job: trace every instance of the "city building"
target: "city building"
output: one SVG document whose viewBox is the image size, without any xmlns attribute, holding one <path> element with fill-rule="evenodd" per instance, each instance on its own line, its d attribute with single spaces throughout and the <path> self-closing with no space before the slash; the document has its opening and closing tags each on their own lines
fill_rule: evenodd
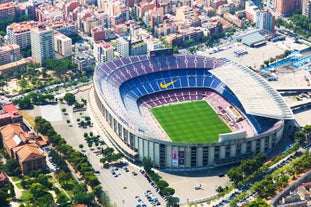
<svg viewBox="0 0 311 207">
<path fill-rule="evenodd" d="M 117 52 L 118 52 L 120 57 L 126 57 L 130 56 L 130 49 L 129 45 L 130 45 L 129 41 L 122 37 L 121 37 L 117 39 Z"/>
<path fill-rule="evenodd" d="M 244 28 L 245 26 L 244 21 L 243 21 L 236 16 L 231 14 L 232 13 L 225 13 L 224 16 L 225 19 L 241 28 Z"/>
<path fill-rule="evenodd" d="M 6 3 L 0 3 L 0 20 L 6 20 L 10 18 L 15 18 L 16 12 L 16 4 L 12 2 L 8 2 Z"/>
<path fill-rule="evenodd" d="M 140 40 L 136 40 L 131 42 L 130 47 L 130 54 L 131 56 L 142 55 L 147 54 L 147 45 L 142 39 Z"/>
<path fill-rule="evenodd" d="M 311 4 L 310 0 L 303 0 L 302 3 L 302 15 L 307 16 L 310 20 L 311 18 Z"/>
<path fill-rule="evenodd" d="M 13 23 L 7 26 L 6 31 L 7 31 L 8 39 L 9 44 L 16 44 L 20 46 L 20 49 L 30 48 L 31 44 L 30 31 L 30 29 L 38 24 L 37 22 L 33 21 L 26 21 L 18 23 Z"/>
<path fill-rule="evenodd" d="M 14 44 L 9 44 L 9 45 L 1 47 L 0 48 L 0 65 L 2 65 L 13 62 L 20 60 L 21 57 L 20 52 L 20 47 L 18 45 Z"/>
<path fill-rule="evenodd" d="M 106 28 L 101 25 L 98 25 L 100 26 L 93 27 L 91 31 L 91 35 L 93 39 L 95 42 L 98 41 L 103 40 L 108 41 L 116 38 L 116 36 L 115 32 L 113 28 Z"/>
<path fill-rule="evenodd" d="M 46 145 L 46 141 L 43 140 L 42 137 L 38 136 L 33 133 L 29 133 L 24 131 L 19 124 L 9 124 L 0 128 L 0 131 L 4 149 L 5 149 L 9 156 L 17 160 L 21 168 L 23 174 L 26 174 L 32 171 L 32 170 L 45 169 L 46 165 L 46 157 L 40 147 Z"/>
<path fill-rule="evenodd" d="M 0 126 L 3 126 L 7 124 L 13 123 L 17 123 L 21 124 L 23 120 L 23 117 L 16 108 L 13 104 L 7 104 L 2 106 L 2 109 L 0 113 Z"/>
<path fill-rule="evenodd" d="M 55 51 L 61 55 L 66 57 L 71 55 L 72 53 L 72 42 L 71 38 L 68 37 L 64 35 L 59 32 L 54 32 L 54 45 Z"/>
<path fill-rule="evenodd" d="M 217 13 L 218 15 L 222 15 L 226 13 L 230 13 L 230 12 L 234 11 L 235 7 L 234 3 L 231 2 L 231 3 L 224 4 L 218 7 Z"/>
<path fill-rule="evenodd" d="M 21 58 L 23 59 L 13 62 L 2 65 L 0 65 L 0 75 L 8 74 L 6 75 L 10 76 L 13 76 L 14 72 L 16 72 L 24 70 L 29 63 L 34 61 L 31 59 L 33 58 Z"/>
<path fill-rule="evenodd" d="M 39 26 L 31 29 L 31 40 L 32 56 L 35 60 L 41 64 L 45 64 L 45 61 L 49 59 L 55 59 L 54 44 L 54 31 L 47 27 L 43 25 Z"/>
<path fill-rule="evenodd" d="M 75 9 L 79 7 L 80 5 L 81 4 L 77 1 L 71 1 L 67 2 L 64 6 L 65 14 L 66 17 L 70 17 L 68 16 L 72 15 L 72 13 L 74 10 Z"/>
<path fill-rule="evenodd" d="M 302 1 L 300 0 L 277 0 L 276 3 L 276 12 L 278 15 L 285 16 L 289 16 L 295 11 L 302 8 Z"/>
<path fill-rule="evenodd" d="M 18 18 L 23 16 L 26 15 L 31 19 L 33 20 L 36 19 L 35 8 L 35 4 L 32 3 L 34 2 L 28 1 L 20 2 L 19 0 L 17 4 L 16 3 L 15 17 L 19 17 Z"/>
<path fill-rule="evenodd" d="M 17 160 L 21 168 L 21 170 L 24 175 L 30 173 L 31 171 L 40 169 L 44 170 L 46 167 L 46 157 L 41 149 L 34 143 L 28 143 L 30 144 L 26 144 L 13 148 L 13 158 Z M 13 139 L 18 142 L 18 134 L 14 135 Z"/>
<path fill-rule="evenodd" d="M 99 42 L 95 42 L 93 52 L 94 50 L 94 56 L 97 64 L 98 64 L 109 61 L 113 60 L 114 56 L 114 54 L 113 47 L 109 44 L 103 41 L 97 41 Z"/>
<path fill-rule="evenodd" d="M 93 54 L 91 54 L 83 52 L 76 52 L 72 58 L 72 62 L 76 64 L 77 64 L 77 69 L 82 71 L 82 70 L 86 71 L 90 71 L 94 69 L 95 65 L 95 57 L 94 59 Z"/>
<path fill-rule="evenodd" d="M 217 10 L 219 6 L 223 5 L 228 3 L 227 0 L 210 0 L 210 7 L 211 7 Z"/>
<path fill-rule="evenodd" d="M 257 12 L 256 21 L 256 27 L 259 29 L 268 30 L 272 32 L 274 32 L 275 21 L 275 17 L 270 11 L 266 10 L 267 11 L 263 11 Z"/>
<path fill-rule="evenodd" d="M 159 39 L 152 37 L 146 37 L 148 38 L 144 38 L 145 43 L 146 41 L 147 46 L 147 50 L 150 51 L 156 50 L 161 48 L 162 47 L 162 43 Z"/>
<path fill-rule="evenodd" d="M 38 6 L 37 5 L 36 11 L 36 15 L 39 22 L 45 22 L 49 20 L 59 20 L 63 19 L 63 11 L 60 9 L 48 3 L 45 3 Z"/>
<path fill-rule="evenodd" d="M 256 17 L 258 12 L 259 12 L 259 8 L 251 1 L 250 2 L 249 0 L 245 2 L 245 14 L 246 18 L 252 22 L 253 23 L 257 22 L 256 21 Z"/>
</svg>

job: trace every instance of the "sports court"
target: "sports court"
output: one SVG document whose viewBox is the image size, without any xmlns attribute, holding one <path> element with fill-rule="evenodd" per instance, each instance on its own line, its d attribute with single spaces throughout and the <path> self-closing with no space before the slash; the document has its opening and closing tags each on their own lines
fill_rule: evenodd
<svg viewBox="0 0 311 207">
<path fill-rule="evenodd" d="M 161 126 L 171 139 L 173 142 L 195 143 L 214 142 L 218 142 L 218 134 L 228 133 L 232 131 L 228 127 L 218 116 L 212 108 L 208 105 L 206 101 L 195 101 L 193 102 L 189 102 L 164 106 L 156 107 L 151 109 L 152 113 L 157 120 Z"/>
</svg>

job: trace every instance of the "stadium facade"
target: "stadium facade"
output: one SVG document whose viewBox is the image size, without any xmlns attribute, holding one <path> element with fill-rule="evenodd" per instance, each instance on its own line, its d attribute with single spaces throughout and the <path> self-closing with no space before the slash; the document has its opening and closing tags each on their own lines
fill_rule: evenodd
<svg viewBox="0 0 311 207">
<path fill-rule="evenodd" d="M 285 121 L 294 119 L 293 114 L 279 94 L 268 85 L 266 81 L 251 70 L 241 65 L 232 62 L 224 58 L 218 59 L 203 56 L 187 55 L 174 55 L 153 54 L 141 56 L 135 56 L 118 59 L 98 65 L 94 73 L 94 86 L 90 94 L 91 98 L 91 106 L 101 113 L 96 115 L 111 142 L 121 152 L 130 160 L 139 162 L 145 157 L 149 157 L 153 160 L 154 166 L 163 169 L 173 169 L 204 168 L 232 164 L 261 152 L 268 152 L 282 139 Z M 172 104 L 178 102 L 201 100 L 206 98 L 210 92 L 215 93 L 232 105 L 246 119 L 253 131 L 250 135 L 241 127 L 229 133 L 218 135 L 218 142 L 212 143 L 186 143 L 176 142 L 157 136 L 155 127 L 149 124 L 148 116 L 149 109 L 156 106 Z M 239 120 L 233 120 L 232 127 L 238 124 Z"/>
</svg>

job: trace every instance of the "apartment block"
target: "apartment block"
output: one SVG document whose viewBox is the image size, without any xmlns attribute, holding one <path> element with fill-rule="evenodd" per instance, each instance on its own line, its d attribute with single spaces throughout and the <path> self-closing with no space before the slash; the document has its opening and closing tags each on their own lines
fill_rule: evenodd
<svg viewBox="0 0 311 207">
<path fill-rule="evenodd" d="M 6 46 L 0 47 L 0 65 L 2 65 L 13 62 L 20 60 L 21 57 L 20 52 L 20 47 L 18 45 L 14 44 L 11 44 Z"/>
<path fill-rule="evenodd" d="M 94 56 L 97 64 L 113 60 L 114 56 L 114 54 L 113 47 L 109 44 L 103 41 L 97 41 L 99 42 L 95 42 L 93 52 L 94 52 Z"/>
<path fill-rule="evenodd" d="M 300 0 L 277 0 L 276 3 L 276 13 L 282 16 L 290 16 L 294 11 L 302 8 L 302 1 Z"/>
<path fill-rule="evenodd" d="M 66 57 L 71 55 L 72 53 L 72 39 L 59 32 L 55 32 L 54 35 L 54 45 L 55 51 L 61 55 Z"/>
<path fill-rule="evenodd" d="M 31 38 L 32 56 L 35 60 L 41 64 L 45 64 L 45 61 L 49 59 L 55 59 L 54 44 L 54 31 L 47 27 L 43 25 L 39 26 L 31 29 Z"/>
<path fill-rule="evenodd" d="M 37 22 L 33 21 L 24 21 L 26 22 L 14 23 L 10 24 L 6 29 L 8 37 L 8 40 L 9 44 L 14 44 L 19 45 L 22 50 L 31 46 L 30 31 L 31 28 L 35 26 L 37 26 Z"/>
</svg>

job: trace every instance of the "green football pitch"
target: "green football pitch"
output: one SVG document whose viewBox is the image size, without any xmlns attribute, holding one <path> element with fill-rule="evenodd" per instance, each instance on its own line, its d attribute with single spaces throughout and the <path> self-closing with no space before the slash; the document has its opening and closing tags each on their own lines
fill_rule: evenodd
<svg viewBox="0 0 311 207">
<path fill-rule="evenodd" d="M 151 112 L 173 142 L 194 143 L 214 142 L 218 142 L 218 134 L 227 133 L 231 132 L 227 125 L 222 121 L 211 107 L 204 101 L 196 101 L 194 102 L 189 102 L 164 106 L 156 107 L 151 109 Z"/>
</svg>

